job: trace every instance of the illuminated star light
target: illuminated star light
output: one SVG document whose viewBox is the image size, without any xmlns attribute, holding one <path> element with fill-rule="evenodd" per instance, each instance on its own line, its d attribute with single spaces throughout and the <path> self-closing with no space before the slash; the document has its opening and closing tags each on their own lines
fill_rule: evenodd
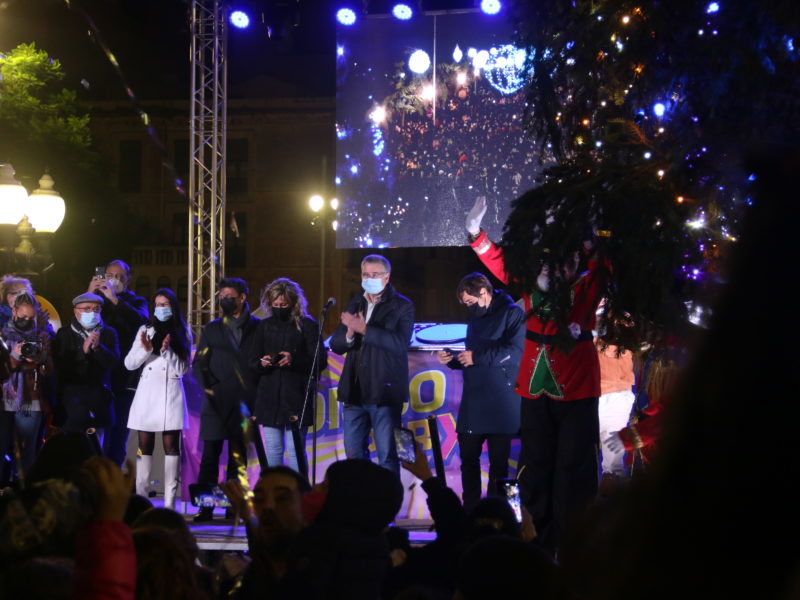
<svg viewBox="0 0 800 600">
<path fill-rule="evenodd" d="M 430 57 L 426 51 L 420 49 L 412 53 L 409 58 L 408 64 L 411 71 L 418 74 L 422 74 L 428 71 L 431 65 Z"/>
</svg>

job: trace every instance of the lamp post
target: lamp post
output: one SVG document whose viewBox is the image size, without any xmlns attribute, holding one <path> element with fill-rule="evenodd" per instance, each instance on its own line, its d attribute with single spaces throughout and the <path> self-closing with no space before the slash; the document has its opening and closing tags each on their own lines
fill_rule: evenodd
<svg viewBox="0 0 800 600">
<path fill-rule="evenodd" d="M 0 166 L 0 234 L 2 238 L 2 252 L 5 257 L 5 272 L 16 271 L 20 257 L 24 262 L 25 268 L 29 268 L 34 255 L 40 256 L 45 262 L 50 260 L 49 244 L 51 236 L 61 224 L 65 215 L 65 204 L 63 199 L 55 189 L 52 177 L 46 173 L 39 180 L 39 187 L 29 196 L 24 186 L 14 178 L 15 172 L 13 166 L 7 163 Z M 32 240 L 37 232 L 42 246 L 38 252 Z M 19 246 L 13 247 L 15 232 L 20 238 Z"/>
<path fill-rule="evenodd" d="M 309 206 L 316 216 L 313 222 L 318 222 L 320 229 L 320 306 L 325 303 L 324 285 L 326 254 L 326 214 L 328 207 L 335 213 L 339 205 L 337 198 L 333 198 L 327 203 L 321 195 L 315 194 L 309 200 Z M 331 224 L 335 231 L 338 223 L 334 218 Z"/>
</svg>

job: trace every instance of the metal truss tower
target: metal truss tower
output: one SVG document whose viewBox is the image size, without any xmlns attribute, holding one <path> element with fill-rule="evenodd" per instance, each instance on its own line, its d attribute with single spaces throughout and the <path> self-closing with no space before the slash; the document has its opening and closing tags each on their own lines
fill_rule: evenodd
<svg viewBox="0 0 800 600">
<path fill-rule="evenodd" d="M 196 341 L 204 324 L 217 316 L 217 283 L 224 274 L 225 256 L 226 144 L 227 106 L 227 37 L 223 0 L 192 0 L 190 17 L 191 25 L 191 89 L 189 204 L 189 230 L 188 293 L 187 320 Z"/>
</svg>

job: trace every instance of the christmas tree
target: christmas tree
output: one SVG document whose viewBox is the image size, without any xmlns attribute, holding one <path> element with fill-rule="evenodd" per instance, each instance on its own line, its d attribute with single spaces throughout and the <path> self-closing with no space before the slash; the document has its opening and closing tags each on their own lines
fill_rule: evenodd
<svg viewBox="0 0 800 600">
<path fill-rule="evenodd" d="M 697 2 L 685 0 L 625 2 L 574 0 L 512 0 L 510 13 L 517 26 L 517 45 L 528 49 L 529 109 L 525 117 L 528 129 L 547 151 L 552 162 L 536 187 L 515 200 L 502 240 L 507 272 L 526 289 L 533 289 L 541 264 L 553 270 L 586 241 L 592 240 L 613 264 L 613 277 L 607 291 L 607 310 L 616 315 L 628 313 L 635 324 L 635 334 L 624 340 L 613 327 L 608 340 L 629 345 L 632 338 L 653 343 L 668 333 L 678 332 L 691 316 L 694 322 L 709 305 L 728 249 L 736 241 L 741 220 L 746 217 L 755 177 L 744 169 L 746 155 L 764 145 L 795 147 L 800 121 L 800 11 L 794 1 Z M 544 303 L 559 321 L 565 321 L 570 299 L 568 286 L 555 280 Z"/>
</svg>

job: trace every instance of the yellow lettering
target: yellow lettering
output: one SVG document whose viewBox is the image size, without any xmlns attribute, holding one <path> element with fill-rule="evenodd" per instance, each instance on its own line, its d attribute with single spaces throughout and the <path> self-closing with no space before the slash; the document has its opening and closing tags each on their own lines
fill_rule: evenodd
<svg viewBox="0 0 800 600">
<path fill-rule="evenodd" d="M 446 378 L 444 373 L 439 370 L 428 370 L 416 374 L 409 383 L 410 403 L 413 410 L 419 413 L 426 413 L 433 412 L 441 408 L 444 403 L 446 388 Z M 433 383 L 433 396 L 431 401 L 426 403 L 422 401 L 421 392 L 422 386 L 426 383 Z"/>
</svg>

